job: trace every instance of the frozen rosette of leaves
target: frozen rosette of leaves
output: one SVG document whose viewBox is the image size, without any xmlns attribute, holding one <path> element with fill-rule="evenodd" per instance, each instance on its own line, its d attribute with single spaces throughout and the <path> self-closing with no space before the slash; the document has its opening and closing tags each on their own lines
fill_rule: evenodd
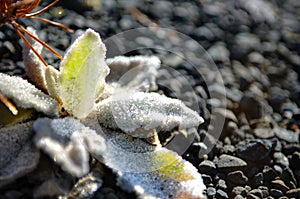
<svg viewBox="0 0 300 199">
<path fill-rule="evenodd" d="M 181 101 L 154 93 L 135 92 L 148 90 L 150 87 L 139 85 L 150 84 L 155 80 L 155 76 L 160 63 L 158 59 L 154 57 L 115 58 L 105 61 L 105 47 L 97 33 L 89 29 L 76 39 L 67 52 L 61 64 L 59 71 L 50 66 L 45 69 L 45 78 L 47 91 L 51 97 L 56 99 L 59 106 L 64 108 L 68 116 L 74 116 L 60 119 L 38 119 L 34 124 L 35 135 L 34 139 L 35 145 L 46 153 L 67 172 L 77 177 L 81 177 L 89 172 L 89 156 L 91 155 L 117 173 L 119 185 L 126 190 L 135 192 L 142 198 L 203 198 L 202 193 L 204 186 L 200 175 L 194 167 L 175 153 L 158 145 L 154 146 L 141 140 L 140 137 L 146 137 L 155 135 L 156 131 L 171 131 L 175 128 L 184 129 L 195 128 L 204 121 L 197 113 L 184 105 Z M 111 76 L 109 84 L 105 83 L 105 78 L 110 71 L 107 64 L 117 71 Z M 113 78 L 122 76 L 118 82 Z M 150 75 L 148 79 L 143 72 Z M 132 76 L 137 80 L 130 80 Z M 111 92 L 105 92 L 111 88 Z"/>
</svg>

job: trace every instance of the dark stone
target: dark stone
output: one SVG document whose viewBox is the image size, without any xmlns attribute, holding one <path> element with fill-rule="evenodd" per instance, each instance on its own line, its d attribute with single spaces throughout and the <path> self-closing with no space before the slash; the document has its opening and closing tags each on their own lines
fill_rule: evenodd
<svg viewBox="0 0 300 199">
<path fill-rule="evenodd" d="M 283 196 L 284 196 L 284 194 L 281 190 L 275 189 L 271 189 L 270 191 L 270 195 L 276 198 Z"/>
<path fill-rule="evenodd" d="M 300 198 L 300 188 L 295 188 L 297 189 L 292 189 L 286 192 L 286 195 L 291 198 Z"/>
<path fill-rule="evenodd" d="M 289 168 L 285 168 L 282 173 L 280 177 L 286 185 L 290 188 L 296 188 L 297 182 L 291 169 Z"/>
<path fill-rule="evenodd" d="M 300 161 L 300 152 L 294 152 L 292 155 L 291 159 L 290 157 L 290 168 L 295 169 L 299 169 Z"/>
<path fill-rule="evenodd" d="M 278 164 L 284 168 L 290 167 L 289 166 L 289 161 L 288 159 L 283 153 L 279 152 L 275 152 L 273 155 L 274 161 L 277 165 Z"/>
<path fill-rule="evenodd" d="M 247 163 L 241 159 L 236 157 L 224 154 L 220 156 L 218 161 L 217 164 L 217 168 L 222 172 L 228 173 L 234 171 L 242 169 L 245 169 L 247 167 Z"/>
<path fill-rule="evenodd" d="M 251 194 L 259 198 L 263 198 L 263 195 L 262 190 L 258 189 L 254 189 L 248 192 L 250 193 L 247 194 Z M 249 195 L 248 196 L 249 198 Z"/>
<path fill-rule="evenodd" d="M 261 99 L 260 99 L 252 94 L 253 93 L 246 93 L 242 98 L 240 102 L 239 107 L 240 111 L 245 113 L 248 120 L 258 119 L 262 117 L 264 112 L 263 109 L 261 101 Z"/>
<path fill-rule="evenodd" d="M 198 167 L 198 169 L 201 174 L 205 174 L 213 176 L 217 173 L 217 170 L 215 165 L 212 161 L 206 160 L 202 162 L 201 162 Z"/>
<path fill-rule="evenodd" d="M 298 144 L 285 144 L 283 147 L 282 151 L 286 156 L 291 155 L 295 152 L 300 152 L 300 145 Z"/>
<path fill-rule="evenodd" d="M 280 190 L 284 193 L 289 190 L 289 187 L 286 185 L 285 184 L 283 181 L 278 179 L 279 180 L 274 180 L 271 182 L 271 186 L 275 189 L 279 189 Z"/>
<path fill-rule="evenodd" d="M 273 180 L 277 177 L 277 173 L 270 167 L 269 166 L 265 166 L 263 170 L 263 174 L 264 184 L 267 184 Z"/>
<path fill-rule="evenodd" d="M 255 139 L 257 140 L 252 140 L 244 141 L 240 142 L 237 147 L 237 156 L 247 161 L 257 162 L 265 158 L 269 155 L 271 148 L 270 144 L 263 141 L 259 139 Z"/>
<path fill-rule="evenodd" d="M 205 174 L 201 174 L 203 181 L 204 184 L 207 185 L 212 183 L 213 182 L 211 176 Z"/>
<path fill-rule="evenodd" d="M 261 173 L 257 173 L 253 178 L 251 182 L 252 182 L 251 185 L 252 183 L 252 187 L 258 187 L 262 185 L 263 185 L 263 173 L 259 172 Z"/>
<path fill-rule="evenodd" d="M 250 194 L 247 195 L 247 199 L 259 199 L 261 198 L 255 195 L 250 193 Z"/>
<path fill-rule="evenodd" d="M 258 188 L 262 191 L 263 197 L 263 198 L 267 198 L 265 197 L 269 196 L 269 188 L 265 186 L 259 186 Z"/>
<path fill-rule="evenodd" d="M 269 103 L 273 109 L 275 111 L 279 113 L 281 112 L 281 108 L 283 103 L 287 100 L 288 96 L 287 92 L 278 87 L 271 87 L 269 90 L 269 99 L 268 97 Z"/>
<path fill-rule="evenodd" d="M 247 184 L 248 180 L 248 179 L 244 174 L 242 171 L 236 171 L 228 173 L 227 180 L 228 178 L 228 183 L 229 181 L 231 185 L 243 185 Z"/>
</svg>

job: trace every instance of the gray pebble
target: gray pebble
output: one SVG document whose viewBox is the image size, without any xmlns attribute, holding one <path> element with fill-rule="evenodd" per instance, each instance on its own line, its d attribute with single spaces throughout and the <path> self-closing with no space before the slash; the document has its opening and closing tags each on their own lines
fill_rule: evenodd
<svg viewBox="0 0 300 199">
<path fill-rule="evenodd" d="M 291 198 L 293 197 L 296 198 L 300 198 L 300 188 L 295 188 L 297 189 L 292 189 L 288 191 L 287 191 L 286 195 Z"/>
<path fill-rule="evenodd" d="M 242 171 L 238 170 L 239 171 L 236 171 L 228 173 L 227 178 L 231 185 L 243 185 L 247 184 L 248 180 L 248 178 L 246 177 Z"/>
<path fill-rule="evenodd" d="M 224 154 L 220 156 L 218 162 L 217 161 L 217 166 L 218 170 L 222 171 L 223 172 L 231 172 L 235 171 L 239 169 L 243 169 L 246 168 L 247 164 L 245 161 L 239 158 L 229 155 Z"/>
<path fill-rule="evenodd" d="M 271 189 L 270 191 L 270 195 L 276 198 L 280 197 L 284 195 L 282 191 L 277 189 Z"/>
<path fill-rule="evenodd" d="M 198 167 L 199 172 L 202 174 L 207 174 L 213 176 L 217 173 L 217 170 L 215 165 L 212 161 L 206 160 L 202 162 L 201 162 Z"/>
</svg>

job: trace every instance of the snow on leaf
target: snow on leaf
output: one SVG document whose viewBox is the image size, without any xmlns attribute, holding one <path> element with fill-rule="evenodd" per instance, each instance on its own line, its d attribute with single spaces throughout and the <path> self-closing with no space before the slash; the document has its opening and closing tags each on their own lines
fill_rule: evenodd
<svg viewBox="0 0 300 199">
<path fill-rule="evenodd" d="M 185 106 L 180 100 L 172 99 L 157 93 L 148 93 L 139 92 L 135 93 L 119 93 L 108 98 L 98 103 L 97 106 L 99 112 L 98 117 L 99 122 L 105 126 L 114 129 L 120 129 L 133 136 L 144 136 L 138 133 L 142 130 L 147 133 L 151 130 L 156 129 L 158 130 L 169 131 L 177 127 L 180 129 L 184 129 L 196 127 L 203 122 L 203 118 L 201 117 L 194 111 Z"/>
<path fill-rule="evenodd" d="M 202 192 L 205 188 L 201 176 L 197 171 L 197 169 L 188 162 L 184 160 L 177 154 L 165 148 L 153 146 L 146 143 L 137 138 L 133 139 L 131 136 L 118 132 L 103 128 L 96 130 L 106 139 L 106 149 L 104 154 L 94 154 L 96 158 L 100 155 L 102 162 L 115 171 L 118 177 L 118 184 L 124 189 L 130 192 L 134 191 L 142 198 L 159 198 L 163 199 L 170 198 L 176 199 L 183 198 L 199 199 L 204 197 Z"/>
<path fill-rule="evenodd" d="M 39 90 L 34 86 L 25 80 L 19 77 L 7 75 L 2 73 L 0 73 L 0 90 L 4 95 L 12 100 L 18 106 L 27 109 L 33 108 L 38 111 L 43 113 L 49 116 L 58 116 L 58 102 L 41 91 Z"/>
<path fill-rule="evenodd" d="M 71 174 L 80 177 L 86 174 L 89 170 L 89 152 L 93 154 L 96 150 L 98 153 L 102 153 L 105 149 L 105 144 L 104 139 L 93 130 L 85 126 L 78 121 L 73 118 L 53 119 L 53 120 L 46 118 L 36 120 L 33 127 L 33 128 L 36 133 L 34 139 L 35 145 L 46 153 L 66 171 Z"/>
<path fill-rule="evenodd" d="M 88 29 L 84 34 L 77 38 L 66 54 L 63 61 L 61 63 L 60 72 L 61 70 L 59 89 L 60 93 L 59 95 L 63 102 L 63 107 L 71 114 L 78 118 L 84 118 L 89 114 L 94 107 L 95 98 L 99 91 L 100 87 L 104 87 L 104 80 L 109 72 L 109 69 L 104 61 L 105 57 L 106 49 L 99 35 L 95 31 Z"/>
</svg>

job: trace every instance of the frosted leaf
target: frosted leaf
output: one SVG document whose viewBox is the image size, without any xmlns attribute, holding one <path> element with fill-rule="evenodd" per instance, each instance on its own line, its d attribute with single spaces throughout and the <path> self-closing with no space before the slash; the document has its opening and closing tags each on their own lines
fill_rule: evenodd
<svg viewBox="0 0 300 199">
<path fill-rule="evenodd" d="M 66 55 L 61 63 L 60 70 L 61 71 L 59 88 L 60 94 L 58 95 L 62 98 L 63 106 L 67 112 L 78 118 L 84 118 L 89 114 L 94 107 L 94 104 L 96 96 L 104 86 L 104 80 L 109 72 L 109 69 L 104 61 L 105 57 L 106 49 L 99 35 L 95 31 L 88 29 L 84 34 L 77 38 L 70 48 L 67 52 Z"/>
<path fill-rule="evenodd" d="M 161 63 L 157 56 L 136 56 L 128 57 L 122 56 L 118 56 L 113 58 L 107 59 L 106 62 L 110 68 L 111 71 L 107 78 L 107 82 L 117 82 L 118 86 L 129 89 L 133 90 L 143 91 L 147 91 L 156 87 L 155 83 L 157 74 Z"/>
<path fill-rule="evenodd" d="M 45 66 L 43 63 L 28 46 L 24 41 L 22 48 L 23 46 L 23 57 L 25 68 L 25 70 L 26 74 L 29 78 L 36 86 L 44 91 L 47 91 L 47 88 L 45 78 Z M 43 47 L 43 45 L 38 42 L 30 37 L 26 37 L 30 42 L 31 43 L 33 48 L 40 54 L 41 54 Z M 26 29 L 31 33 L 37 37 L 36 31 L 33 28 L 29 27 Z"/>
<path fill-rule="evenodd" d="M 33 146 L 31 142 L 32 130 L 32 122 L 27 122 L 29 123 L 18 124 L 10 127 L 0 128 L 0 186 L 8 183 L 19 177 L 20 177 L 30 172 L 35 169 L 39 161 L 40 154 L 38 150 Z"/>
<path fill-rule="evenodd" d="M 196 168 L 175 153 L 165 148 L 157 147 L 148 144 L 142 141 L 138 138 L 134 139 L 128 135 L 102 128 L 99 132 L 105 137 L 106 143 L 106 150 L 104 154 L 98 154 L 102 157 L 100 160 L 104 161 L 105 165 L 113 169 L 116 173 L 118 177 L 118 184 L 124 189 L 130 192 L 134 191 L 142 198 L 159 198 L 163 199 L 170 198 L 193 198 L 197 199 L 204 198 L 202 193 L 205 188 L 200 174 L 198 173 Z"/>
<path fill-rule="evenodd" d="M 35 122 L 33 127 L 36 134 L 34 138 L 34 141 L 37 147 L 42 150 L 46 153 L 67 172 L 78 177 L 80 177 L 88 173 L 89 169 L 89 152 L 93 153 L 96 151 L 101 154 L 105 149 L 105 144 L 104 139 L 93 130 L 85 126 L 78 121 L 72 118 L 56 119 L 52 120 L 47 118 L 42 118 L 44 119 L 39 119 Z"/>
<path fill-rule="evenodd" d="M 154 129 L 166 131 L 170 131 L 176 127 L 180 129 L 184 129 L 196 127 L 203 122 L 203 118 L 201 117 L 194 111 L 185 106 L 180 100 L 172 99 L 157 93 L 146 93 L 138 92 L 136 93 L 123 93 L 114 95 L 98 103 L 97 106 L 99 112 L 98 117 L 99 122 L 105 126 L 114 129 L 120 129 L 127 133 L 131 134 L 133 136 L 146 136 L 138 133 L 143 130 L 147 135 L 147 132 Z"/>
<path fill-rule="evenodd" d="M 58 102 L 41 91 L 39 90 L 34 86 L 25 80 L 19 77 L 6 75 L 7 74 L 0 73 L 0 90 L 5 96 L 9 98 L 19 107 L 21 107 L 27 109 L 33 108 L 38 111 L 43 113 L 49 116 L 58 116 Z"/>
</svg>

